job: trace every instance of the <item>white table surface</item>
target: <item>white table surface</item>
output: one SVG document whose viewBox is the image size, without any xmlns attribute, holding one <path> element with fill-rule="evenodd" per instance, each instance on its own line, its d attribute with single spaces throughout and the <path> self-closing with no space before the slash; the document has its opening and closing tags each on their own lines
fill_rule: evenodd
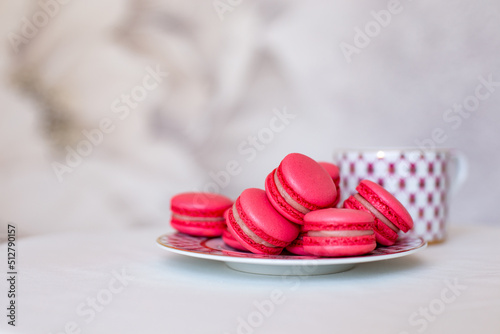
<svg viewBox="0 0 500 334">
<path fill-rule="evenodd" d="M 155 239 L 171 229 L 162 228 L 104 233 L 71 233 L 18 239 L 17 327 L 8 326 L 6 317 L 7 293 L 6 280 L 2 280 L 0 294 L 2 302 L 0 333 L 93 333 L 296 333 L 500 333 L 500 227 L 453 227 L 447 241 L 406 257 L 379 262 L 360 264 L 350 271 L 331 275 L 297 277 L 264 276 L 233 271 L 220 262 L 191 258 L 167 252 L 156 246 Z M 130 277 L 121 282 L 114 277 L 122 272 Z M 1 257 L 6 259 L 6 244 L 0 246 Z"/>
</svg>

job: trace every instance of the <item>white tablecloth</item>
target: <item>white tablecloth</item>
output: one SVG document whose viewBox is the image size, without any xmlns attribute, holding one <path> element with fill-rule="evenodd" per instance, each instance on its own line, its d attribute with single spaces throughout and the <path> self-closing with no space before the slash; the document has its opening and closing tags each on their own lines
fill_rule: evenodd
<svg viewBox="0 0 500 334">
<path fill-rule="evenodd" d="M 97 234 L 71 233 L 18 239 L 17 317 L 15 328 L 7 325 L 6 311 L 8 286 L 3 278 L 0 294 L 2 300 L 1 333 L 93 333 L 229 333 L 396 333 L 500 333 L 500 227 L 454 227 L 445 243 L 430 246 L 421 252 L 398 259 L 362 264 L 347 272 L 321 276 L 287 277 L 256 275 L 233 271 L 220 262 L 191 258 L 167 252 L 156 246 L 155 238 L 171 229 L 132 230 Z M 0 246 L 0 254 L 6 259 L 6 244 Z"/>
</svg>

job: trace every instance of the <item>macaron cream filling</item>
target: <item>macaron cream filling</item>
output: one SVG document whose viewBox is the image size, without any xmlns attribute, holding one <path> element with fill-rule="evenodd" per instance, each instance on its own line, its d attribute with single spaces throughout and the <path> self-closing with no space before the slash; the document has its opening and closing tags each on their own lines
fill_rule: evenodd
<svg viewBox="0 0 500 334">
<path fill-rule="evenodd" d="M 379 212 L 383 212 L 384 216 L 388 218 L 397 227 L 404 232 L 406 232 L 413 227 L 413 222 L 410 215 L 402 205 L 394 198 L 395 202 L 393 207 L 385 202 L 367 183 L 362 181 L 356 188 L 359 194 L 373 205 Z M 402 210 L 397 210 L 398 204 L 400 205 Z M 404 211 L 403 216 L 401 216 L 402 212 L 400 211 Z M 402 217 L 407 215 L 406 219 Z M 375 183 L 374 186 L 378 186 Z"/>
<path fill-rule="evenodd" d="M 192 216 L 184 215 L 173 213 L 172 214 L 172 218 L 180 220 L 192 221 L 199 222 L 213 222 L 224 221 L 224 217 L 208 217 Z"/>
<path fill-rule="evenodd" d="M 375 231 L 371 230 L 332 230 L 328 231 L 308 231 L 305 236 L 312 237 L 353 237 L 362 236 L 373 235 Z"/>
<path fill-rule="evenodd" d="M 370 203 L 358 193 L 354 195 L 354 198 L 360 203 L 368 210 L 378 219 L 384 223 L 386 225 L 392 230 L 397 233 L 399 232 L 399 228 L 398 228 L 391 222 Z"/>
<path fill-rule="evenodd" d="M 236 203 L 235 203 L 232 208 L 232 212 L 234 219 L 235 222 L 246 235 L 251 239 L 257 243 L 258 243 L 267 247 L 278 248 L 280 247 L 271 244 L 267 242 L 252 231 L 249 229 L 241 218 L 236 207 Z"/>
<path fill-rule="evenodd" d="M 288 194 L 282 185 L 277 174 L 277 169 L 274 174 L 274 180 L 278 191 L 285 201 L 291 206 L 298 211 L 304 214 L 308 214 L 311 210 L 308 209 L 297 202 Z"/>
</svg>

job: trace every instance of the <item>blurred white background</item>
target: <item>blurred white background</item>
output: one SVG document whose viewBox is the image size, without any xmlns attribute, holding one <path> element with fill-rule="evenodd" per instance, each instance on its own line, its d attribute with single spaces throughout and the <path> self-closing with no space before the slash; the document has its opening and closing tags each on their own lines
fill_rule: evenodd
<svg viewBox="0 0 500 334">
<path fill-rule="evenodd" d="M 0 5 L 0 31 L 3 38 L 0 55 L 0 222 L 13 222 L 24 235 L 70 230 L 107 229 L 131 226 L 168 225 L 170 196 L 180 191 L 215 190 L 234 198 L 246 187 L 264 187 L 264 178 L 289 152 L 300 152 L 320 160 L 331 161 L 335 149 L 346 147 L 429 146 L 458 148 L 469 157 L 470 177 L 452 203 L 450 220 L 455 224 L 499 224 L 497 206 L 500 190 L 500 3 L 496 1 L 322 1 L 254 1 L 62 0 L 1 0 Z M 87 154 L 77 158 L 70 150 Z"/>
</svg>

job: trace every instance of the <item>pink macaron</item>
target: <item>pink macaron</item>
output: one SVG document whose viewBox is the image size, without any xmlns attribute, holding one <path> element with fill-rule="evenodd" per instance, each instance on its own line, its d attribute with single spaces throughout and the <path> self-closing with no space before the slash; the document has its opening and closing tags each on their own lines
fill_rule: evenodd
<svg viewBox="0 0 500 334">
<path fill-rule="evenodd" d="M 304 252 L 317 256 L 330 257 L 357 256 L 365 254 L 370 252 L 376 248 L 376 240 L 373 229 L 373 218 L 370 214 L 356 210 L 328 208 L 311 212 L 305 215 L 303 230 L 304 234 L 303 239 L 303 246 Z"/>
<path fill-rule="evenodd" d="M 360 210 L 370 213 L 375 219 L 374 229 L 376 237 L 378 243 L 385 246 L 393 245 L 397 241 L 399 231 L 408 232 L 413 226 L 413 222 L 412 218 L 406 209 L 396 198 L 380 185 L 368 180 L 362 180 L 356 188 L 358 193 L 345 200 L 343 206 L 346 208 Z"/>
<path fill-rule="evenodd" d="M 339 168 L 338 166 L 334 164 L 329 162 L 325 162 L 321 161 L 322 162 L 318 162 L 328 173 L 334 182 L 335 185 L 339 185 L 340 183 L 340 173 Z"/>
<path fill-rule="evenodd" d="M 306 255 L 310 255 L 310 254 L 305 252 L 304 250 L 303 243 L 303 237 L 305 233 L 299 233 L 299 236 L 291 243 L 286 248 L 287 251 L 293 254 L 302 256 Z"/>
<path fill-rule="evenodd" d="M 222 235 L 222 239 L 224 243 L 233 248 L 237 250 L 244 251 L 248 251 L 245 247 L 240 244 L 229 231 L 227 228 L 223 231 Z M 224 212 L 224 217 L 226 221 L 226 224 L 228 224 L 227 219 L 228 221 L 228 215 L 230 210 L 232 210 L 232 206 Z"/>
<path fill-rule="evenodd" d="M 171 199 L 171 209 L 172 213 L 171 222 L 172 227 L 180 232 L 195 236 L 201 236 L 210 237 L 221 236 L 226 227 L 224 212 L 233 205 L 233 201 L 222 195 L 210 193 L 196 192 L 191 192 L 187 193 L 182 193 L 175 196 Z"/>
<path fill-rule="evenodd" d="M 332 207 L 336 199 L 337 193 L 336 187 L 332 179 L 326 170 L 314 160 L 302 154 L 297 153 L 293 153 L 288 155 L 281 161 L 280 165 L 267 176 L 265 186 L 268 197 L 270 201 L 277 211 L 290 221 L 299 224 L 303 224 L 303 219 L 305 214 L 315 210 Z"/>
<path fill-rule="evenodd" d="M 227 230 L 228 229 L 224 230 L 222 235 L 222 239 L 224 242 L 224 243 L 233 248 L 240 251 L 248 251 L 245 247 L 241 245 L 231 233 Z"/>
<path fill-rule="evenodd" d="M 228 230 L 235 238 L 239 243 L 250 251 L 257 254 L 278 254 L 282 252 L 283 248 L 289 245 L 299 234 L 299 227 L 286 219 L 276 211 L 269 201 L 266 194 L 262 189 L 251 188 L 243 191 L 234 204 L 227 216 Z"/>
<path fill-rule="evenodd" d="M 333 207 L 336 207 L 340 201 L 341 197 L 340 182 L 340 171 L 338 166 L 332 163 L 326 162 L 318 162 L 328 173 L 331 177 L 336 187 L 337 193 L 337 195 L 333 205 Z"/>
</svg>

